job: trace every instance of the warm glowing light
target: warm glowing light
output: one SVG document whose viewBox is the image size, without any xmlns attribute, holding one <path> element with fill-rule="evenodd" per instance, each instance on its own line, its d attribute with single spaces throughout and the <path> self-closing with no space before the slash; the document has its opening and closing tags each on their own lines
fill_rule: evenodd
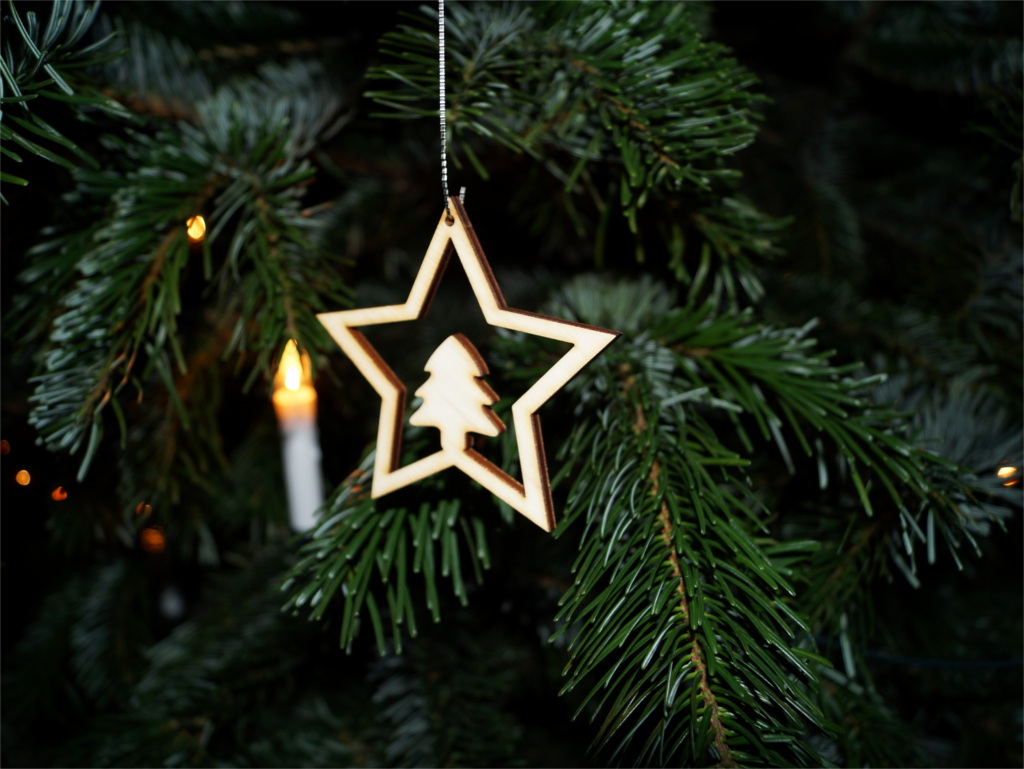
<svg viewBox="0 0 1024 769">
<path fill-rule="evenodd" d="M 0 440 L 0 455 L 7 455 L 10 451 L 10 443 L 6 440 Z"/>
<path fill-rule="evenodd" d="M 309 358 L 305 353 L 300 354 L 294 340 L 289 340 L 285 347 L 274 381 L 273 401 L 279 419 L 285 420 L 298 417 L 315 420 L 317 395 L 312 385 Z"/>
<path fill-rule="evenodd" d="M 308 531 L 316 521 L 315 514 L 323 502 L 323 494 L 320 467 L 321 452 L 317 435 L 317 395 L 312 383 L 310 360 L 304 352 L 300 354 L 295 340 L 287 340 L 274 380 L 273 403 L 283 440 L 282 444 L 290 522 L 294 531 Z"/>
<path fill-rule="evenodd" d="M 299 390 L 303 386 L 311 386 L 310 367 L 308 356 L 300 353 L 294 340 L 289 340 L 284 349 L 275 379 L 275 390 L 284 387 L 293 391 Z"/>
<path fill-rule="evenodd" d="M 196 215 L 187 220 L 187 233 L 190 240 L 196 243 L 200 242 L 204 239 L 206 231 L 206 226 L 204 218 L 200 215 Z"/>
<path fill-rule="evenodd" d="M 66 499 L 68 495 L 62 486 L 58 486 L 51 494 L 52 499 L 56 501 L 62 501 Z"/>
<path fill-rule="evenodd" d="M 152 512 L 152 507 L 144 501 L 138 504 L 135 510 L 136 515 L 139 515 L 145 518 L 150 516 Z"/>
<path fill-rule="evenodd" d="M 1017 468 L 1009 466 L 1005 466 L 1000 468 L 997 472 L 997 476 L 1001 478 L 1008 478 L 1013 476 L 1017 472 Z"/>
<path fill-rule="evenodd" d="M 31 477 L 28 471 L 24 470 L 20 470 L 15 477 L 16 482 L 20 485 L 26 486 L 31 482 Z"/>
<path fill-rule="evenodd" d="M 165 548 L 166 542 L 162 527 L 146 527 L 140 533 L 140 544 L 143 550 L 149 553 L 161 553 Z"/>
</svg>

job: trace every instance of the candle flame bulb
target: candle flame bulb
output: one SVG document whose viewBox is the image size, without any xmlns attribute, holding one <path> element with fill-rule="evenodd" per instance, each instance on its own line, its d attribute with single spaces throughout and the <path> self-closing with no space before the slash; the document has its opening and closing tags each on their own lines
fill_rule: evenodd
<svg viewBox="0 0 1024 769">
<path fill-rule="evenodd" d="M 307 531 L 316 523 L 316 513 L 323 502 L 322 480 L 320 474 L 321 456 L 316 424 L 317 410 L 317 395 L 313 387 L 308 356 L 300 354 L 294 339 L 286 343 L 274 381 L 273 401 L 282 436 L 282 447 L 289 506 L 289 516 L 292 527 L 296 532 Z"/>
<path fill-rule="evenodd" d="M 284 349 L 274 382 L 275 392 L 283 388 L 292 391 L 298 391 L 304 387 L 312 387 L 309 358 L 305 353 L 300 354 L 294 340 L 289 340 Z"/>
<path fill-rule="evenodd" d="M 315 422 L 317 409 L 317 396 L 312 384 L 309 359 L 305 353 L 300 354 L 294 340 L 289 340 L 286 345 L 274 381 L 273 401 L 278 418 L 283 423 L 296 419 Z"/>
</svg>

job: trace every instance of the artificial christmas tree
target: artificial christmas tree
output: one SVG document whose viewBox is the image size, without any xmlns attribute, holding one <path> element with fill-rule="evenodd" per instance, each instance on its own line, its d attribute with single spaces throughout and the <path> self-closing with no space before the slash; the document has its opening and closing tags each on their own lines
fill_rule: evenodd
<svg viewBox="0 0 1024 769">
<path fill-rule="evenodd" d="M 439 215 L 437 9 L 410 3 L 10 3 L 3 7 L 3 183 L 4 764 L 15 766 L 999 765 L 1020 762 L 1021 158 L 1021 5 L 1004 3 L 883 4 L 467 3 L 447 7 L 447 122 L 453 166 L 509 306 L 622 333 L 620 338 L 541 409 L 558 525 L 549 536 L 463 474 L 444 471 L 374 500 L 376 396 L 317 320 L 317 313 L 402 303 Z M 512 406 L 566 352 L 563 342 L 490 326 L 470 297 L 473 277 L 450 268 L 426 319 L 365 330 L 402 382 L 420 382 L 431 355 L 456 332 L 473 340 L 499 400 L 485 405 L 507 426 Z M 309 533 L 291 538 L 270 388 L 280 355 L 291 338 L 312 356 L 328 499 Z M 435 451 L 438 432 L 408 412 L 402 422 L 402 465 Z M 509 430 L 486 439 L 497 465 L 518 474 L 516 436 Z M 187 234 L 199 215 L 207 225 L 201 242 Z"/>
</svg>

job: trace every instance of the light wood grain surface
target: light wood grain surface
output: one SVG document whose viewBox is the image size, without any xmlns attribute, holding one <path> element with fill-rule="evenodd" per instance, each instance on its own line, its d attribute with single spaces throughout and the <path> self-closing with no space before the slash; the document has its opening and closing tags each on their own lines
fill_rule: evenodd
<svg viewBox="0 0 1024 769">
<path fill-rule="evenodd" d="M 541 406 L 618 336 L 618 332 L 514 309 L 507 306 L 460 199 L 451 197 L 451 217 L 444 211 L 405 303 L 319 314 L 318 318 L 382 399 L 371 495 L 377 498 L 452 466 L 458 468 L 546 531 L 553 529 L 555 520 L 538 412 Z M 439 428 L 442 449 L 403 467 L 399 466 L 407 389 L 358 328 L 425 318 L 452 252 L 457 255 L 486 321 L 491 325 L 569 343 L 573 346 L 511 406 L 523 478 L 517 481 L 472 447 L 472 434 L 497 435 L 506 427 L 489 408 L 497 397 L 482 378 L 487 372 L 486 363 L 469 341 L 460 333 L 447 338 L 432 355 L 425 369 L 432 375 L 416 394 L 424 400 L 409 422 Z"/>
</svg>

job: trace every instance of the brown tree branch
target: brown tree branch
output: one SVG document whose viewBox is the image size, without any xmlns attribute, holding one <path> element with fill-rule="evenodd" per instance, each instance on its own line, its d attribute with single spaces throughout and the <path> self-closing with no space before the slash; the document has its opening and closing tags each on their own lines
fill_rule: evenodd
<svg viewBox="0 0 1024 769">
<path fill-rule="evenodd" d="M 691 622 L 689 602 L 680 562 L 680 555 L 673 542 L 674 526 L 667 503 L 662 502 L 659 512 L 662 541 L 668 554 L 668 560 L 672 577 L 676 584 L 676 592 L 679 598 L 678 608 L 683 621 L 687 626 L 690 637 L 690 658 L 699 675 L 698 689 L 705 708 L 711 712 L 710 726 L 714 734 L 713 743 L 720 759 L 718 766 L 730 769 L 739 766 L 732 756 L 721 714 L 721 708 L 710 686 L 710 678 L 705 660 L 705 651 Z M 655 460 L 648 475 L 652 496 L 657 498 L 659 487 L 660 463 Z M 633 429 L 638 436 L 642 434 L 647 424 L 646 416 L 638 403 L 636 407 Z M 625 389 L 630 392 L 635 386 L 635 377 L 629 376 L 625 383 Z"/>
</svg>

